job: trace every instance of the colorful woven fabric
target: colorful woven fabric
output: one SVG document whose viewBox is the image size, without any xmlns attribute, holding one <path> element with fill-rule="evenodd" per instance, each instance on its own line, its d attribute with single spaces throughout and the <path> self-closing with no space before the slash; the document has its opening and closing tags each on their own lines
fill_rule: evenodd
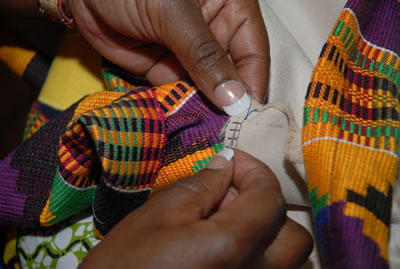
<svg viewBox="0 0 400 269">
<path fill-rule="evenodd" d="M 314 71 L 306 98 L 303 134 L 303 146 L 308 184 L 317 234 L 326 267 L 331 268 L 388 268 L 388 247 L 392 194 L 398 169 L 400 133 L 399 113 L 400 79 L 400 2 L 396 0 L 349 0 L 321 53 L 319 61 Z"/>
<path fill-rule="evenodd" d="M 217 137 L 228 117 L 218 111 L 187 82 L 179 82 L 155 88 L 142 87 L 138 88 L 108 72 L 105 76 L 110 89 L 86 97 L 49 121 L 41 111 L 34 106 L 29 120 L 30 127 L 26 137 L 30 137 L 15 151 L 0 163 L 0 178 L 3 185 L 7 187 L 6 195 L 0 197 L 1 210 L 0 220 L 20 226 L 49 226 L 75 215 L 92 206 L 97 230 L 103 235 L 123 217 L 144 202 L 152 190 L 158 190 L 178 179 L 192 174 L 205 165 L 208 160 L 222 148 L 221 139 Z"/>
</svg>

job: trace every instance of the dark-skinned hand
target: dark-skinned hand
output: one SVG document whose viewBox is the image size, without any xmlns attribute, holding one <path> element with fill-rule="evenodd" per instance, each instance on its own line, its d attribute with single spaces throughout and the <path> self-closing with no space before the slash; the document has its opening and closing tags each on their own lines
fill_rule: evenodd
<svg viewBox="0 0 400 269">
<path fill-rule="evenodd" d="M 127 216 L 109 232 L 101 243 L 92 250 L 82 264 L 80 268 L 183 268 L 187 269 L 240 268 L 297 268 L 305 262 L 312 249 L 312 238 L 303 227 L 286 217 L 286 205 L 276 178 L 268 167 L 248 154 L 236 150 L 233 160 L 229 161 L 219 155 L 212 160 L 207 167 L 192 177 L 180 180 L 165 190 L 155 195 L 141 207 Z M 232 185 L 237 190 L 232 192 Z"/>
<path fill-rule="evenodd" d="M 242 97 L 245 89 L 261 103 L 265 98 L 269 71 L 269 46 L 267 33 L 257 0 L 114 0 L 68 0 L 69 7 L 79 30 L 94 48 L 111 61 L 131 72 L 143 75 L 155 86 L 185 78 L 187 73 L 205 95 L 220 108 L 231 105 Z M 217 86 L 229 81 L 235 81 L 240 83 L 227 85 L 231 92 L 227 94 L 222 91 L 216 91 Z"/>
</svg>

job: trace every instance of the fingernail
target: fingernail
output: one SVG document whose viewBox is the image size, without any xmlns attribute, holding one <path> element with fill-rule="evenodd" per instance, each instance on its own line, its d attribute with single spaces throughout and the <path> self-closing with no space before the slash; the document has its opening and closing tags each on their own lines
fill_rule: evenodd
<svg viewBox="0 0 400 269">
<path fill-rule="evenodd" d="M 218 85 L 215 91 L 215 94 L 217 99 L 226 113 L 231 116 L 237 115 L 245 111 L 249 108 L 250 104 L 250 98 L 246 92 L 245 88 L 242 84 L 238 82 L 233 80 L 228 80 L 230 81 L 225 81 Z"/>
<path fill-rule="evenodd" d="M 233 196 L 237 197 L 238 196 L 239 196 L 238 190 L 234 187 L 232 186 L 230 186 L 229 191 L 230 192 L 234 195 Z"/>
<path fill-rule="evenodd" d="M 234 152 L 232 149 L 226 148 L 219 152 L 206 166 L 206 168 L 211 169 L 220 169 L 224 168 L 233 157 L 234 156 Z"/>
<path fill-rule="evenodd" d="M 228 191 L 225 195 L 218 207 L 218 211 L 219 210 L 225 207 L 233 201 L 239 196 L 238 191 L 235 187 L 231 186 Z"/>
</svg>

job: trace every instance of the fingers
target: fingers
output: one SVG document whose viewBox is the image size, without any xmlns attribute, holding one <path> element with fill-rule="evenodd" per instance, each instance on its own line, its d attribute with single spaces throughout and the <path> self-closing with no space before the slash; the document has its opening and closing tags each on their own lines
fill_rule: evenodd
<svg viewBox="0 0 400 269">
<path fill-rule="evenodd" d="M 244 1 L 232 0 L 228 0 L 222 9 L 220 1 L 208 1 L 203 7 L 203 12 L 211 30 L 225 50 L 229 52 L 237 72 L 242 80 L 248 87 L 249 93 L 262 104 L 266 96 L 266 92 L 269 75 L 269 47 L 268 36 L 259 5 L 257 0 Z M 215 12 L 218 11 L 218 17 Z"/>
<path fill-rule="evenodd" d="M 279 269 L 294 268 L 298 268 L 305 263 L 313 248 L 313 240 L 309 232 L 304 228 L 289 218 L 286 218 L 286 222 L 280 229 L 278 234 L 272 243 L 268 247 L 264 255 L 264 268 L 274 268 Z"/>
<path fill-rule="evenodd" d="M 168 47 L 174 54 L 193 80 L 210 101 L 230 115 L 240 114 L 250 106 L 250 100 L 247 90 L 259 100 L 263 98 L 267 82 L 268 67 L 266 63 L 268 47 L 266 30 L 256 0 L 246 1 L 233 0 L 217 1 L 179 0 L 157 1 L 159 0 L 111 1 L 75 0 L 69 2 L 70 7 L 78 27 L 82 33 L 99 52 L 111 61 L 130 71 L 141 74 L 146 73 L 147 78 L 156 83 L 163 83 L 172 79 L 183 78 L 182 70 L 175 60 L 165 56 L 166 51 L 147 47 L 140 47 L 143 41 Z M 229 49 L 231 58 L 227 56 Z M 217 34 L 218 40 L 213 33 Z M 203 16 L 204 12 L 207 22 Z"/>
<path fill-rule="evenodd" d="M 238 5 L 245 3 L 247 12 L 242 12 L 248 15 L 237 30 L 230 44 L 230 54 L 239 75 L 248 86 L 249 86 L 250 94 L 257 99 L 260 103 L 264 103 L 267 96 L 266 93 L 269 76 L 270 57 L 269 56 L 269 44 L 267 31 L 263 20 L 258 1 L 239 1 Z"/>
<path fill-rule="evenodd" d="M 231 258 L 240 256 L 242 260 L 238 263 L 245 263 L 247 258 L 249 268 L 298 268 L 304 263 L 311 252 L 313 244 L 310 234 L 300 225 L 286 217 L 286 205 L 281 193 L 279 182 L 268 167 L 253 157 L 243 152 L 235 150 L 233 184 L 238 190 L 226 195 L 219 210 L 209 220 L 216 224 L 220 228 L 216 230 L 228 237 Z M 233 194 L 238 191 L 238 195 Z"/>
<path fill-rule="evenodd" d="M 153 85 L 162 85 L 168 83 L 175 82 L 179 80 L 183 80 L 188 78 L 186 72 L 181 65 L 174 55 L 170 52 L 161 58 L 160 58 L 157 63 L 152 66 L 146 73 L 146 79 Z"/>
<path fill-rule="evenodd" d="M 170 20 L 161 33 L 161 39 L 162 43 L 172 50 L 192 79 L 209 100 L 214 103 L 217 107 L 224 109 L 228 114 L 233 115 L 238 114 L 244 111 L 249 107 L 250 101 L 245 88 L 233 64 L 227 54 L 213 34 L 204 19 L 201 10 L 197 1 L 193 0 L 170 1 L 174 4 L 164 6 L 164 12 L 172 18 L 179 18 L 179 20 Z"/>
<path fill-rule="evenodd" d="M 233 182 L 234 186 L 238 189 L 239 194 L 237 198 L 211 216 L 209 220 L 215 223 L 225 233 L 231 234 L 237 245 L 243 246 L 243 255 L 247 250 L 249 255 L 253 252 L 255 248 L 262 246 L 265 248 L 267 243 L 271 241 L 284 221 L 286 209 L 286 205 L 281 193 L 278 181 L 272 172 L 266 165 L 247 154 L 243 152 L 235 150 Z"/>
<path fill-rule="evenodd" d="M 233 150 L 228 149 L 222 151 L 210 161 L 207 167 L 192 177 L 182 179 L 175 183 L 167 189 L 159 193 L 150 199 L 142 208 L 157 216 L 159 223 L 173 226 L 189 223 L 206 218 L 210 213 L 221 201 L 228 189 L 231 183 L 233 171 L 233 164 L 231 160 L 233 156 Z"/>
</svg>

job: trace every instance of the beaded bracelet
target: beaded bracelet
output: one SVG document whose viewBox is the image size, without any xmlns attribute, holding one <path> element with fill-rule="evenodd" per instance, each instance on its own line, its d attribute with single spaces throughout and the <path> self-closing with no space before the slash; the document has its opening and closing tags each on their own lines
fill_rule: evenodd
<svg viewBox="0 0 400 269">
<path fill-rule="evenodd" d="M 66 0 L 38 0 L 39 7 L 39 11 L 43 14 L 44 13 L 46 13 L 49 18 L 55 22 L 63 24 L 67 26 L 72 27 L 74 26 L 74 21 L 72 15 L 67 13 L 67 7 L 65 1 Z"/>
</svg>

